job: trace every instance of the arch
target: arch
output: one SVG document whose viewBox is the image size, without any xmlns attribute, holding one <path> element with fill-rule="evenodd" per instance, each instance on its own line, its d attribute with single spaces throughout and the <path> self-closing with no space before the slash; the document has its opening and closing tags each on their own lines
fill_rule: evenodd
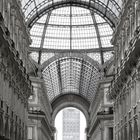
<svg viewBox="0 0 140 140">
<path fill-rule="evenodd" d="M 36 21 L 45 14 L 55 9 L 67 6 L 75 6 L 82 7 L 88 9 L 92 10 L 90 11 L 95 11 L 97 13 L 101 16 L 105 18 L 112 27 L 116 27 L 115 26 L 118 21 L 118 18 L 116 14 L 117 12 L 120 13 L 121 8 L 119 6 L 117 3 L 118 2 L 112 1 L 114 2 L 110 1 L 108 2 L 111 2 L 114 7 L 115 10 L 114 11 L 111 9 L 114 9 L 110 7 L 99 0 L 95 1 L 88 1 L 74 0 L 70 0 L 62 1 L 63 0 L 54 2 L 47 2 L 50 4 L 48 4 L 44 7 L 43 5 L 39 4 L 38 6 L 39 8 L 34 7 L 27 16 L 26 19 L 28 19 L 27 22 L 28 27 L 30 27 L 31 28 Z M 24 8 L 22 9 L 26 11 L 28 7 L 26 8 Z M 34 12 L 37 10 L 38 10 L 38 12 Z M 44 6 L 46 4 L 45 2 Z M 42 7 L 44 8 L 41 8 Z"/>
<path fill-rule="evenodd" d="M 51 105 L 52 105 L 52 124 L 54 125 L 55 118 L 58 112 L 64 108 L 69 107 L 74 107 L 80 110 L 85 115 L 87 124 L 88 124 L 89 116 L 88 110 L 90 105 L 88 101 L 84 98 L 81 96 L 73 94 L 66 94 L 62 95 L 56 98 L 53 101 Z"/>
<path fill-rule="evenodd" d="M 100 64 L 94 60 L 92 59 L 88 56 L 83 54 L 73 53 L 60 53 L 62 54 L 58 54 L 52 57 L 43 63 L 41 67 L 41 70 L 44 70 L 46 67 L 47 66 L 53 62 L 57 60 L 62 58 L 69 57 L 83 59 L 88 62 L 89 62 L 98 69 L 101 70 L 102 70 L 102 68 Z"/>
</svg>

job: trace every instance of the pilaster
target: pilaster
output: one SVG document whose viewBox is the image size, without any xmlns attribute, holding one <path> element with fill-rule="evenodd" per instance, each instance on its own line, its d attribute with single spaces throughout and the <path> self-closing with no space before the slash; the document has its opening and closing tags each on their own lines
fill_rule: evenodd
<svg viewBox="0 0 140 140">
<path fill-rule="evenodd" d="M 138 103 L 138 140 L 140 140 L 140 100 Z"/>
<path fill-rule="evenodd" d="M 136 14 L 135 19 L 136 19 L 135 24 L 136 24 L 135 27 L 139 26 L 140 24 L 140 1 L 138 0 L 136 0 L 135 3 L 135 16 Z"/>
<path fill-rule="evenodd" d="M 4 112 L 2 108 L 2 104 L 0 99 L 0 105 L 1 103 L 0 110 L 0 137 L 1 139 L 4 135 L 4 126 L 3 113 Z"/>
</svg>

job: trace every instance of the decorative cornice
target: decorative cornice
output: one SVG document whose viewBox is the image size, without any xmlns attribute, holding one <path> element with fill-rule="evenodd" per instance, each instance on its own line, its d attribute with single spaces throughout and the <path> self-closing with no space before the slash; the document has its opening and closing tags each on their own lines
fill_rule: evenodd
<svg viewBox="0 0 140 140">
<path fill-rule="evenodd" d="M 33 111 L 35 113 L 33 113 L 29 111 L 29 118 L 31 119 L 35 119 L 40 120 L 45 127 L 48 132 L 48 133 L 53 134 L 54 130 L 53 132 L 53 127 L 49 124 L 44 113 L 45 112 L 40 111 L 42 112 L 36 111 L 37 112 Z"/>
</svg>

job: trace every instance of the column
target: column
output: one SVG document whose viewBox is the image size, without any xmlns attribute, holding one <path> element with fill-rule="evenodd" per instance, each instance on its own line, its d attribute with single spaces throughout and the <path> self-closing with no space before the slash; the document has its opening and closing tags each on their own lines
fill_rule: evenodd
<svg viewBox="0 0 140 140">
<path fill-rule="evenodd" d="M 132 122 L 129 122 L 129 140 L 132 140 Z"/>
<path fill-rule="evenodd" d="M 127 132 L 127 136 L 128 140 L 129 140 L 129 122 L 127 122 L 127 128 L 126 126 L 127 130 L 126 128 Z"/>
<path fill-rule="evenodd" d="M 22 59 L 24 63 L 24 58 L 25 56 L 23 54 L 23 49 L 24 51 L 23 44 L 23 32 L 21 31 L 24 29 L 19 30 L 19 49 L 20 59 Z"/>
<path fill-rule="evenodd" d="M 3 100 L 3 96 L 5 88 L 4 83 L 4 70 L 5 72 L 3 61 L 4 57 L 2 53 L 3 53 L 4 50 L 3 50 L 5 46 L 2 44 L 0 47 L 0 68 L 1 66 L 0 71 L 0 81 L 1 79 L 0 84 L 0 90 L 1 88 L 0 96 L 1 100 Z"/>
<path fill-rule="evenodd" d="M 21 140 L 22 135 L 21 134 L 22 127 L 21 126 L 21 121 L 20 119 L 19 126 L 19 132 L 18 139 Z"/>
<path fill-rule="evenodd" d="M 122 42 L 121 47 L 121 60 L 124 59 L 124 55 L 125 45 L 125 29 L 122 29 L 121 32 L 121 37 L 122 39 L 121 44 Z"/>
<path fill-rule="evenodd" d="M 11 6 L 9 2 L 7 4 L 7 27 L 10 32 L 10 27 L 11 23 L 10 18 L 11 10 Z"/>
<path fill-rule="evenodd" d="M 20 27 L 20 23 L 18 19 L 16 19 L 16 30 L 15 43 L 16 47 L 15 45 L 17 51 L 19 52 L 19 33 Z"/>
<path fill-rule="evenodd" d="M 101 133 L 101 140 L 104 140 L 104 128 L 102 124 L 102 121 L 101 123 L 100 129 Z"/>
<path fill-rule="evenodd" d="M 13 112 L 11 113 L 10 124 L 10 140 L 14 140 L 14 123 Z"/>
<path fill-rule="evenodd" d="M 116 125 L 118 123 L 119 119 L 119 110 L 118 99 L 116 102 Z"/>
<path fill-rule="evenodd" d="M 17 117 L 16 115 L 15 126 L 15 140 L 18 140 L 18 125 L 17 121 Z"/>
<path fill-rule="evenodd" d="M 131 86 L 129 84 L 128 91 L 128 112 L 130 110 L 131 106 L 131 88 L 130 90 Z"/>
<path fill-rule="evenodd" d="M 134 88 L 135 84 L 134 86 L 134 80 L 132 80 L 131 83 L 131 107 L 133 107 L 135 103 L 134 104 L 135 100 L 135 93 Z"/>
<path fill-rule="evenodd" d="M 136 105 L 137 102 L 137 96 L 136 96 L 136 77 L 135 77 L 135 79 L 134 79 L 134 105 Z M 135 75 L 136 76 L 136 75 Z"/>
<path fill-rule="evenodd" d="M 136 117 L 134 120 L 134 140 L 137 140 L 138 138 L 138 125 Z"/>
<path fill-rule="evenodd" d="M 128 113 L 129 107 L 129 92 L 127 88 L 126 90 L 126 113 Z"/>
<path fill-rule="evenodd" d="M 8 20 L 7 16 L 8 10 L 8 1 L 6 0 L 4 0 L 4 7 L 3 12 L 4 22 L 6 26 L 8 22 L 7 20 Z"/>
<path fill-rule="evenodd" d="M 134 140 L 134 120 L 133 118 L 131 122 L 132 134 L 132 140 Z"/>
<path fill-rule="evenodd" d="M 109 129 L 110 128 L 106 127 L 104 129 L 104 140 L 110 140 L 109 137 L 110 139 L 109 134 Z"/>
<path fill-rule="evenodd" d="M 3 118 L 3 112 L 4 114 L 2 102 L 0 99 L 0 139 L 3 139 L 4 133 L 4 126 L 3 121 L 4 123 Z"/>
<path fill-rule="evenodd" d="M 122 117 L 122 100 L 120 96 L 119 101 L 119 123 Z"/>
<path fill-rule="evenodd" d="M 124 128 L 124 140 L 127 140 L 128 136 L 127 138 L 127 125 L 125 125 Z"/>
<path fill-rule="evenodd" d="M 0 12 L 2 15 L 3 11 L 3 0 L 0 0 Z"/>
<path fill-rule="evenodd" d="M 3 5 L 2 16 L 5 17 L 6 17 L 5 13 L 6 9 L 6 5 L 7 1 L 6 3 L 7 0 L 1 0 L 3 1 Z"/>
<path fill-rule="evenodd" d="M 24 123 L 22 123 L 22 135 L 21 140 L 24 140 Z"/>
<path fill-rule="evenodd" d="M 135 19 L 135 28 L 136 28 L 140 25 L 139 21 L 140 23 L 140 1 L 138 0 L 136 0 L 135 5 L 135 16 L 136 14 Z"/>
<path fill-rule="evenodd" d="M 11 9 L 11 25 L 12 23 L 11 28 L 11 38 L 14 42 L 15 36 L 15 28 L 16 30 L 15 26 L 16 27 L 15 23 L 16 17 L 16 13 L 15 9 Z"/>
<path fill-rule="evenodd" d="M 129 18 L 127 16 L 125 23 L 125 47 L 124 45 L 125 49 L 124 47 L 125 52 L 124 50 L 125 54 L 128 49 L 129 45 L 129 39 L 128 34 L 130 34 L 130 30 L 129 26 L 130 28 Z M 128 30 L 129 30 L 129 31 L 128 32 Z"/>
<path fill-rule="evenodd" d="M 140 100 L 140 74 L 138 70 L 136 77 L 136 99 L 138 103 Z"/>
<path fill-rule="evenodd" d="M 140 100 L 138 103 L 138 140 L 140 140 Z"/>
<path fill-rule="evenodd" d="M 134 20 L 134 16 L 133 7 L 130 7 L 130 15 L 129 19 L 130 25 L 130 32 L 129 39 L 130 41 L 133 35 L 133 30 Z"/>
<path fill-rule="evenodd" d="M 9 117 L 7 113 L 6 112 L 5 121 L 5 140 L 8 140 L 9 138 Z"/>
</svg>

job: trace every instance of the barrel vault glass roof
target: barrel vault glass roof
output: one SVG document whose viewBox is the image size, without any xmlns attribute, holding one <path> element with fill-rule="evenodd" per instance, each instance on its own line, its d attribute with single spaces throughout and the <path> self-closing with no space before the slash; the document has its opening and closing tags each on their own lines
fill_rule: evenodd
<svg viewBox="0 0 140 140">
<path fill-rule="evenodd" d="M 91 102 L 94 97 L 99 81 L 102 76 L 99 70 L 96 66 L 91 64 L 92 63 L 87 62 L 83 59 L 71 57 L 65 57 L 55 61 L 46 67 L 43 72 L 43 77 L 46 82 L 45 83 L 45 84 L 50 101 L 53 101 L 54 98 L 60 95 L 66 94 L 70 94 L 72 93 L 77 94 L 85 98 L 90 102 Z"/>
<path fill-rule="evenodd" d="M 39 16 L 35 22 L 31 20 L 40 11 L 48 4 L 52 1 L 40 0 L 22 0 L 23 10 L 25 14 L 25 19 L 29 26 L 32 43 L 29 49 L 30 56 L 34 61 L 36 65 L 42 68 L 42 76 L 44 80 L 44 84 L 46 88 L 46 91 L 50 101 L 53 101 L 57 96 L 65 94 L 74 93 L 84 97 L 90 102 L 92 101 L 96 92 L 99 82 L 103 75 L 100 71 L 102 66 L 113 58 L 113 53 L 114 49 L 110 42 L 112 37 L 113 29 L 112 31 L 113 24 L 107 18 L 103 18 L 101 14 L 95 10 L 87 9 L 77 5 L 66 5 L 61 7 L 54 8 Z M 106 10 L 111 9 L 114 13 L 117 19 L 120 12 L 121 0 L 94 0 L 95 3 L 102 4 Z M 85 2 L 91 3 L 94 1 L 85 0 Z M 59 0 L 53 0 L 53 2 L 59 2 Z M 103 9 L 102 13 L 108 13 Z M 104 8 L 99 6 L 98 9 Z"/>
</svg>

